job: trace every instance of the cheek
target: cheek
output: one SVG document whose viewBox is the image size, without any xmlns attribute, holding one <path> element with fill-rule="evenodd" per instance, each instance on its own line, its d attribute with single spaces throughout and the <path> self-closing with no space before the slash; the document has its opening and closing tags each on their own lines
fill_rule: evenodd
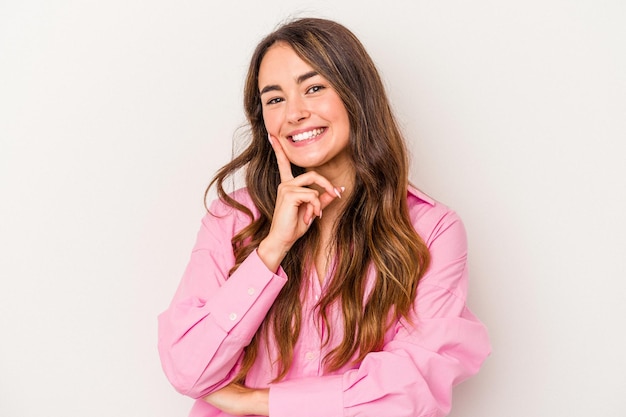
<svg viewBox="0 0 626 417">
<path fill-rule="evenodd" d="M 273 135 L 277 135 L 278 133 L 279 124 L 278 119 L 276 114 L 275 113 L 277 112 L 268 112 L 264 110 L 262 113 L 263 120 L 267 131 Z"/>
<path fill-rule="evenodd" d="M 349 117 L 343 105 L 339 105 L 333 109 L 333 122 L 336 128 L 337 129 L 348 132 L 350 130 L 350 126 Z"/>
<path fill-rule="evenodd" d="M 332 100 L 327 103 L 326 102 L 325 111 L 329 116 L 331 118 L 336 122 L 344 123 L 348 122 L 348 116 L 347 111 L 341 99 L 337 96 Z"/>
</svg>

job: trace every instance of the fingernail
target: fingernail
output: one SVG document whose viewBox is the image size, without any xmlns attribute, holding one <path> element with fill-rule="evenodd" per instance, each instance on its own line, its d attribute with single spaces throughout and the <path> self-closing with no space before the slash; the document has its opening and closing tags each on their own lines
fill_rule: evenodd
<svg viewBox="0 0 626 417">
<path fill-rule="evenodd" d="M 341 192 L 344 192 L 346 188 L 343 186 L 341 188 L 340 186 Z"/>
<path fill-rule="evenodd" d="M 334 191 L 338 198 L 341 198 L 341 193 L 337 188 L 333 188 Z"/>
<path fill-rule="evenodd" d="M 272 144 L 273 146 L 273 142 L 270 134 L 268 132 L 268 139 L 271 145 Z"/>
<path fill-rule="evenodd" d="M 322 217 L 322 210 L 320 210 L 319 218 L 321 219 Z"/>
</svg>

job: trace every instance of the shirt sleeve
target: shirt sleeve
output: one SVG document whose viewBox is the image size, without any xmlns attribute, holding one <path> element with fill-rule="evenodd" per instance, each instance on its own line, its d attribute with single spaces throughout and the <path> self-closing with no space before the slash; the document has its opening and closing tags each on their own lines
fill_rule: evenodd
<svg viewBox="0 0 626 417">
<path fill-rule="evenodd" d="M 175 295 L 168 309 L 158 316 L 158 347 L 163 369 L 170 382 L 180 393 L 195 398 L 199 398 L 225 385 L 232 380 L 237 371 L 244 347 L 248 345 L 286 281 L 286 277 L 281 268 L 276 274 L 268 270 L 255 251 L 248 256 L 229 278 L 228 273 L 234 264 L 231 239 L 235 231 L 237 214 L 232 209 L 227 211 L 222 207 L 220 216 L 211 214 L 220 211 L 220 206 L 214 202 L 209 213 L 203 219 L 191 257 Z"/>
<path fill-rule="evenodd" d="M 356 369 L 352 369 L 342 374 L 298 379 L 276 383 L 270 386 L 270 417 L 302 415 L 302 410 L 307 410 L 306 417 L 380 416 L 385 415 L 397 417 L 424 417 L 445 416 L 450 412 L 453 386 L 475 374 L 491 351 L 486 329 L 466 307 L 467 278 L 467 248 L 465 230 L 461 221 L 453 212 L 447 212 L 437 223 L 429 236 L 424 236 L 431 253 L 431 265 L 419 284 L 411 323 L 402 319 L 395 326 L 393 336 L 381 351 L 369 353 Z"/>
</svg>

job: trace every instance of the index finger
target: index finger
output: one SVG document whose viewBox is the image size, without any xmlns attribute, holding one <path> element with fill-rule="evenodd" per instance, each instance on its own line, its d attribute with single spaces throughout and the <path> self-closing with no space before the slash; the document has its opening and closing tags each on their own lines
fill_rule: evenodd
<svg viewBox="0 0 626 417">
<path fill-rule="evenodd" d="M 272 138 L 271 134 L 268 133 L 268 139 L 275 153 L 278 165 L 281 181 L 281 182 L 285 182 L 294 179 L 293 173 L 291 167 L 291 163 L 284 152 L 283 148 L 279 142 L 276 138 Z"/>
</svg>

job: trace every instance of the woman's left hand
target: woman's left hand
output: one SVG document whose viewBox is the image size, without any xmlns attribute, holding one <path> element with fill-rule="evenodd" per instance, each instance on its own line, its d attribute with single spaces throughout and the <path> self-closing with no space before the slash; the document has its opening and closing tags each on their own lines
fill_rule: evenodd
<svg viewBox="0 0 626 417">
<path fill-rule="evenodd" d="M 252 415 L 269 416 L 269 389 L 252 389 L 239 384 L 231 384 L 202 398 L 202 399 L 217 408 L 227 413 L 234 415 Z"/>
</svg>

